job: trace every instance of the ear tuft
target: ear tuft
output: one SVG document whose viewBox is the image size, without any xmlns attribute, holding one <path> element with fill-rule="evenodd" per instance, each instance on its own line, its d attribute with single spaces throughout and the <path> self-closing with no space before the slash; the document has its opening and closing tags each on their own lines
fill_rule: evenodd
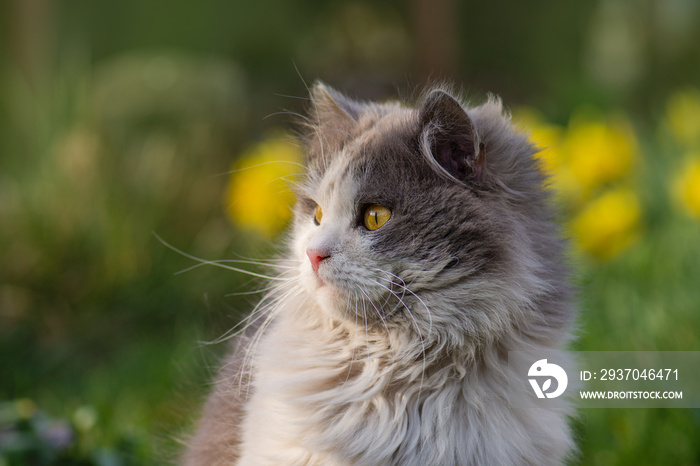
<svg viewBox="0 0 700 466">
<path fill-rule="evenodd" d="M 482 178 L 485 161 L 484 145 L 480 142 L 475 128 L 467 113 L 459 102 L 444 90 L 436 89 L 429 93 L 419 112 L 420 130 L 421 141 L 427 156 L 436 162 L 442 170 L 452 177 L 463 183 L 477 182 Z"/>
</svg>

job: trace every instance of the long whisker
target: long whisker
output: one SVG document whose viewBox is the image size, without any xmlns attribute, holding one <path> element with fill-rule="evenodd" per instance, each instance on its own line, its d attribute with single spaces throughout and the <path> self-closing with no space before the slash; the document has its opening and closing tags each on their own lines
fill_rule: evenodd
<svg viewBox="0 0 700 466">
<path fill-rule="evenodd" d="M 305 100 L 306 101 L 310 100 L 309 97 L 305 97 L 299 96 L 290 95 L 278 93 L 274 93 L 273 95 L 286 98 L 301 100 Z"/>
<path fill-rule="evenodd" d="M 382 272 L 398 279 L 403 284 L 396 283 L 392 280 L 388 280 L 390 284 L 394 285 L 409 293 L 417 299 L 423 306 L 426 310 L 428 316 L 429 322 L 428 336 L 431 335 L 433 323 L 432 318 L 432 314 L 429 308 L 422 298 L 410 289 L 404 280 L 399 276 L 387 271 L 377 268 L 376 270 Z"/>
<path fill-rule="evenodd" d="M 294 271 L 295 267 L 283 267 L 287 270 L 274 277 L 265 275 L 226 265 L 223 263 L 231 261 L 229 260 L 206 260 L 193 257 L 189 257 L 201 262 L 174 273 L 177 275 L 185 273 L 201 267 L 211 265 L 226 269 L 227 270 L 239 272 L 252 276 L 269 280 L 281 281 L 286 280 L 282 277 Z M 282 268 L 282 267 L 263 264 L 252 264 L 270 268 Z"/>
<path fill-rule="evenodd" d="M 364 320 L 364 325 L 366 340 L 366 345 L 367 350 L 366 351 L 367 355 L 366 359 L 368 363 L 370 360 L 370 354 L 371 354 L 370 350 L 369 331 L 368 329 L 369 325 L 367 312 L 366 307 L 366 303 L 364 299 L 361 300 L 362 304 Z"/>
<path fill-rule="evenodd" d="M 386 322 L 382 314 L 378 308 L 374 303 L 367 293 L 360 287 L 358 287 L 359 291 L 364 295 L 367 300 L 372 305 L 383 324 L 385 328 L 387 333 L 387 336 L 390 340 L 390 332 Z M 389 341 L 390 345 L 391 347 L 391 341 Z"/>
<path fill-rule="evenodd" d="M 247 317 L 227 331 L 225 334 L 210 342 L 204 342 L 201 344 L 210 345 L 219 344 L 225 341 L 243 333 L 258 321 L 261 317 L 265 315 L 264 310 L 268 308 L 274 307 L 273 304 L 282 300 L 291 294 L 293 288 L 278 296 L 274 295 L 280 290 L 279 286 L 274 286 L 258 303 L 249 314 Z"/>
<path fill-rule="evenodd" d="M 272 160 L 255 164 L 218 173 L 212 177 L 216 177 L 227 176 L 239 172 L 255 168 L 266 165 L 273 164 L 289 164 L 301 167 L 301 168 L 305 169 L 304 165 L 298 162 L 293 161 L 289 160 Z"/>
<path fill-rule="evenodd" d="M 216 345 L 243 334 L 261 318 L 267 314 L 255 309 L 246 318 L 227 331 L 226 333 L 218 338 L 205 344 Z M 261 303 L 265 301 L 265 296 L 261 301 Z"/>
<path fill-rule="evenodd" d="M 388 287 L 375 280 L 369 279 L 389 292 L 396 297 L 406 310 L 412 321 L 418 333 L 419 338 L 421 342 L 422 360 L 422 365 L 421 378 L 419 392 L 419 397 L 422 390 L 425 375 L 426 363 L 427 358 L 426 351 L 425 342 L 421 331 L 417 321 L 414 316 L 407 304 L 403 300 L 401 297 Z"/>
<path fill-rule="evenodd" d="M 262 329 L 267 327 L 273 313 L 261 312 L 265 309 L 274 309 L 274 303 L 284 299 L 298 292 L 298 287 L 291 286 L 289 290 L 280 294 L 283 289 L 282 285 L 287 285 L 293 282 L 294 278 L 284 277 L 293 272 L 294 267 L 280 264 L 272 265 L 250 260 L 219 260 L 213 261 L 202 259 L 181 250 L 168 243 L 156 233 L 152 233 L 159 242 L 176 253 L 198 262 L 199 263 L 177 273 L 182 273 L 206 265 L 210 265 L 241 273 L 258 278 L 279 282 L 281 285 L 273 285 L 251 293 L 267 292 L 245 319 L 238 323 L 221 336 L 210 342 L 199 342 L 203 345 L 219 344 L 244 332 L 258 321 L 261 317 L 266 316 L 265 320 L 254 337 L 254 342 L 258 341 Z M 229 262 L 277 268 L 286 270 L 277 276 L 271 276 L 226 265 L 224 264 Z"/>
<path fill-rule="evenodd" d="M 289 265 L 272 264 L 256 260 L 248 260 L 228 259 L 223 260 L 219 260 L 213 261 L 210 262 L 225 263 L 237 263 L 254 265 L 268 267 L 273 267 L 277 269 L 279 268 L 288 269 L 296 269 L 296 267 Z"/>
<path fill-rule="evenodd" d="M 235 292 L 229 293 L 223 296 L 228 297 L 233 297 L 244 296 L 255 295 L 261 293 L 267 292 L 276 288 L 275 284 L 270 286 L 259 289 L 250 291 Z"/>
<path fill-rule="evenodd" d="M 249 345 L 247 345 L 242 365 L 241 376 L 241 382 L 246 372 L 252 370 L 252 361 L 257 351 L 257 348 L 261 340 L 267 329 L 275 319 L 280 310 L 279 306 L 271 305 L 265 307 L 272 312 L 260 312 L 258 318 L 265 315 L 265 319 L 255 333 Z M 278 301 L 287 300 L 300 293 L 299 287 L 294 287 L 278 297 Z"/>
<path fill-rule="evenodd" d="M 355 356 L 357 348 L 356 344 L 351 344 L 352 352 L 348 366 L 348 369 L 345 381 L 346 384 L 350 377 L 352 370 L 352 366 L 355 361 Z M 353 297 L 354 305 L 353 307 L 356 311 L 358 298 L 356 292 L 353 292 Z M 348 314 L 350 311 L 350 300 L 348 299 L 345 312 L 345 317 L 347 320 Z M 355 310 L 355 328 L 357 328 L 357 322 L 358 316 Z M 349 337 L 353 337 L 350 334 Z"/>
<path fill-rule="evenodd" d="M 267 258 L 263 259 L 247 257 L 236 253 L 233 254 L 237 256 L 242 260 L 246 260 L 256 262 L 267 265 L 267 264 L 284 263 L 290 263 L 290 260 L 285 258 Z"/>
<path fill-rule="evenodd" d="M 280 277 L 275 277 L 249 271 L 235 267 L 225 265 L 221 263 L 221 261 L 216 261 L 206 260 L 187 253 L 171 245 L 164 240 L 156 233 L 152 231 L 152 233 L 161 244 L 183 256 L 200 263 L 179 273 L 204 265 L 210 265 L 241 273 L 260 278 L 276 281 L 284 281 L 287 279 Z"/>
</svg>

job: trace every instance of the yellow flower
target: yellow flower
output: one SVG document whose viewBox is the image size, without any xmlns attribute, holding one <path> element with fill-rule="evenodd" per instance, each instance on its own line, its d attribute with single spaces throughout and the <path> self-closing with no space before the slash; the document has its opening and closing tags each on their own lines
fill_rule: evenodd
<svg viewBox="0 0 700 466">
<path fill-rule="evenodd" d="M 289 184 L 300 171 L 301 155 L 298 148 L 283 137 L 275 137 L 264 141 L 248 149 L 233 169 L 225 195 L 226 212 L 235 225 L 243 229 L 257 232 L 270 239 L 281 231 L 291 216 L 291 207 L 294 201 L 294 195 Z"/>
<path fill-rule="evenodd" d="M 700 152 L 691 155 L 684 169 L 676 178 L 674 184 L 674 189 L 676 197 L 687 212 L 692 216 L 700 219 Z"/>
<path fill-rule="evenodd" d="M 579 208 L 586 202 L 589 192 L 583 188 L 582 184 L 575 174 L 570 164 L 564 163 L 550 176 L 550 183 L 558 198 L 567 209 L 575 209 Z"/>
<path fill-rule="evenodd" d="M 638 143 L 630 123 L 622 117 L 610 118 L 603 115 L 574 115 L 566 129 L 548 124 L 532 110 L 517 110 L 515 120 L 525 126 L 533 144 L 542 149 L 537 155 L 550 178 L 550 183 L 558 198 L 573 217 L 569 227 L 580 249 L 601 260 L 610 258 L 634 242 L 639 235 L 641 212 L 639 201 L 632 190 L 618 187 L 629 182 L 629 176 L 638 160 Z"/>
<path fill-rule="evenodd" d="M 515 111 L 514 118 L 516 124 L 523 127 L 525 132 L 528 134 L 531 142 L 538 150 L 536 157 L 540 160 L 545 171 L 550 175 L 556 173 L 562 163 L 562 156 L 560 148 L 563 134 L 563 131 L 561 127 L 547 123 L 536 110 L 528 108 L 520 108 Z"/>
<path fill-rule="evenodd" d="M 670 97 L 667 103 L 667 118 L 670 132 L 678 143 L 686 147 L 696 147 L 700 142 L 700 92 L 696 89 L 689 89 L 677 92 Z"/>
<path fill-rule="evenodd" d="M 569 165 L 573 176 L 586 194 L 605 184 L 621 180 L 630 173 L 637 156 L 637 141 L 630 124 L 625 119 L 619 119 L 613 122 L 608 122 L 602 119 L 596 118 L 583 121 L 575 119 L 571 123 L 565 139 L 564 146 Z"/>
<path fill-rule="evenodd" d="M 622 188 L 607 192 L 590 202 L 572 221 L 570 228 L 580 248 L 597 258 L 602 260 L 610 258 L 624 249 L 637 239 L 641 214 L 641 209 L 636 195 L 630 189 Z"/>
</svg>

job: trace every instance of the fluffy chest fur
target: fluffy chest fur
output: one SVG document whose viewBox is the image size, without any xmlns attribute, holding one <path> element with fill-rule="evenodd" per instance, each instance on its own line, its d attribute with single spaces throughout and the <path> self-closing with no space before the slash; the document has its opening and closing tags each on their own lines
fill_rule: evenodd
<svg viewBox="0 0 700 466">
<path fill-rule="evenodd" d="M 250 316 L 251 335 L 244 334 L 223 367 L 185 460 L 187 464 L 298 465 L 485 465 L 558 464 L 571 452 L 573 443 L 567 425 L 568 406 L 558 411 L 510 408 L 508 397 L 509 371 L 528 369 L 508 367 L 508 351 L 532 352 L 563 348 L 570 339 L 569 327 L 573 317 L 562 254 L 563 247 L 549 208 L 543 178 L 528 139 L 513 128 L 496 99 L 469 110 L 443 89 L 431 90 L 416 109 L 397 104 L 358 103 L 320 85 L 313 90 L 305 175 L 297 188 L 298 200 L 286 255 L 279 266 L 269 293 Z"/>
<path fill-rule="evenodd" d="M 327 465 L 489 465 L 558 464 L 571 447 L 565 418 L 540 409 L 534 418 L 525 411 L 513 411 L 508 407 L 506 373 L 491 370 L 485 362 L 460 363 L 458 358 L 441 368 L 422 368 L 420 361 L 409 364 L 398 362 L 389 344 L 373 335 L 349 334 L 344 328 L 320 329 L 301 324 L 296 315 L 293 319 L 281 319 L 260 343 L 253 394 L 247 406 L 248 414 L 243 425 L 242 465 L 288 464 Z"/>
</svg>

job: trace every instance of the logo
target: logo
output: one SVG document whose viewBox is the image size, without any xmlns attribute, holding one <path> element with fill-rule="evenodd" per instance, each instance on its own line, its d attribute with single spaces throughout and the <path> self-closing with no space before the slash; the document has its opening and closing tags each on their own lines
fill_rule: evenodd
<svg viewBox="0 0 700 466">
<path fill-rule="evenodd" d="M 546 359 L 542 359 L 535 362 L 529 369 L 528 376 L 537 377 L 528 379 L 538 398 L 555 398 L 561 395 L 566 389 L 568 382 L 568 378 L 566 373 L 559 365 L 548 363 Z M 552 384 L 552 379 L 555 379 L 557 383 L 555 390 L 549 391 Z M 541 387 L 537 378 L 542 378 L 546 377 Z"/>
</svg>

